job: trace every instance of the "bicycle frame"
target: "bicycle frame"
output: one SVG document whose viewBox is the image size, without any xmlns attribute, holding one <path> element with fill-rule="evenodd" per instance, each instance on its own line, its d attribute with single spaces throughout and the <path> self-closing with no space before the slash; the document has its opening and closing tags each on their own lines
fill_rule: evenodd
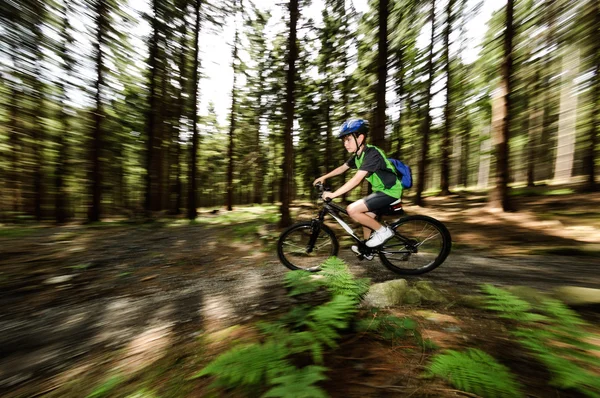
<svg viewBox="0 0 600 398">
<path fill-rule="evenodd" d="M 347 223 L 340 217 L 339 212 L 348 216 L 347 210 L 331 201 L 327 201 L 323 203 L 323 208 L 320 210 L 317 218 L 311 220 L 313 232 L 309 241 L 307 249 L 308 253 L 312 252 L 314 246 L 319 235 L 322 224 L 326 215 L 330 215 L 358 244 L 362 251 L 363 251 L 367 254 L 379 252 L 379 248 L 371 248 L 365 245 L 365 240 L 361 239 Z M 417 248 L 410 240 L 398 234 L 395 235 L 410 249 L 405 251 L 401 251 L 397 253 L 417 253 Z"/>
</svg>

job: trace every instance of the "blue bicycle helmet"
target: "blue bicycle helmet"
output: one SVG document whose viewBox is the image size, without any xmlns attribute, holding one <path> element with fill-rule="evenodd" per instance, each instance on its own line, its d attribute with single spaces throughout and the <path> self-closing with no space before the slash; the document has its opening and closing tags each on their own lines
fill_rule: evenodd
<svg viewBox="0 0 600 398">
<path fill-rule="evenodd" d="M 358 135 L 361 134 L 367 135 L 369 131 L 369 126 L 367 121 L 363 119 L 350 119 L 344 122 L 340 128 L 337 138 L 342 138 L 347 135 L 352 134 Z"/>
</svg>

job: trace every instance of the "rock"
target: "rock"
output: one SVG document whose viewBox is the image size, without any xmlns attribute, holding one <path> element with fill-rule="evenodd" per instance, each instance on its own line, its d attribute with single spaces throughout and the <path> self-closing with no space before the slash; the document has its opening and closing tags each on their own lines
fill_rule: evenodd
<svg viewBox="0 0 600 398">
<path fill-rule="evenodd" d="M 555 297 L 560 300 L 569 305 L 576 306 L 580 306 L 600 304 L 600 289 L 587 288 L 571 286 L 566 286 L 555 289 Z"/>
<path fill-rule="evenodd" d="M 463 295 L 458 299 L 458 303 L 465 306 L 469 308 L 473 308 L 478 309 L 484 308 L 485 302 L 485 297 L 482 295 Z"/>
<path fill-rule="evenodd" d="M 399 279 L 376 284 L 372 285 L 369 290 L 369 291 L 363 300 L 363 306 L 379 308 L 388 307 L 403 304 L 403 299 L 408 289 L 408 285 L 407 281 L 403 279 Z"/>
<path fill-rule="evenodd" d="M 407 304 L 421 304 L 422 299 L 422 295 L 420 291 L 417 288 L 413 287 L 406 292 L 404 298 L 404 303 Z"/>
<path fill-rule="evenodd" d="M 444 303 L 448 301 L 444 295 L 433 287 L 430 281 L 420 281 L 415 284 L 415 288 L 419 291 L 422 300 L 426 302 L 440 303 Z"/>
</svg>

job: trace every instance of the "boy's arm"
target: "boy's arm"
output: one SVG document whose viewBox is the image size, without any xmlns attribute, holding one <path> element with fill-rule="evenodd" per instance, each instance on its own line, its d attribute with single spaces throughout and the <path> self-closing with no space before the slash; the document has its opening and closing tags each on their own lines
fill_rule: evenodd
<svg viewBox="0 0 600 398">
<path fill-rule="evenodd" d="M 318 183 L 324 183 L 325 180 L 332 177 L 342 174 L 347 171 L 350 167 L 345 163 L 328 173 L 316 179 L 313 183 L 314 186 Z"/>
<path fill-rule="evenodd" d="M 363 170 L 358 170 L 354 176 L 341 187 L 335 191 L 331 193 L 327 192 L 323 193 L 323 199 L 329 198 L 334 199 L 332 198 L 338 197 L 350 191 L 360 184 L 366 176 L 367 176 L 368 172 Z"/>
</svg>

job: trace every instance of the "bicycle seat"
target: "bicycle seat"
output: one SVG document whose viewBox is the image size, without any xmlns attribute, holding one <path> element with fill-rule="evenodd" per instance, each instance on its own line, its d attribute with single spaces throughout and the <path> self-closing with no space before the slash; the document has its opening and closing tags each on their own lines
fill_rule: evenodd
<svg viewBox="0 0 600 398">
<path fill-rule="evenodd" d="M 392 203 L 388 206 L 384 208 L 380 209 L 374 212 L 379 216 L 392 215 L 394 215 L 399 216 L 405 214 L 405 213 L 402 206 L 402 201 L 403 200 L 399 199 L 398 200 Z"/>
</svg>

